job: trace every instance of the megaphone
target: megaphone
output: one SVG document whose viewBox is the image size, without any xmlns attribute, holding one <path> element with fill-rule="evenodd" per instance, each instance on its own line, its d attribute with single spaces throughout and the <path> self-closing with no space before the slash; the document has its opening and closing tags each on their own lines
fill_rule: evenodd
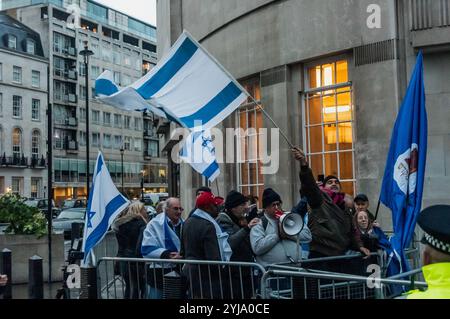
<svg viewBox="0 0 450 319">
<path fill-rule="evenodd" d="M 304 226 L 304 222 L 302 217 L 298 214 L 290 212 L 281 213 L 281 214 L 277 212 L 275 216 L 278 217 L 283 231 L 286 235 L 290 236 L 294 236 L 299 234 L 303 228 Z"/>
</svg>

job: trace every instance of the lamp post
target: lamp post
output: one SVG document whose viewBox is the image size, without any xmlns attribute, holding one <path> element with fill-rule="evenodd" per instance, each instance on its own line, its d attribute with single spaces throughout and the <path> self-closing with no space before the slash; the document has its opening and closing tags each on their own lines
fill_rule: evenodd
<svg viewBox="0 0 450 319">
<path fill-rule="evenodd" d="M 95 54 L 94 52 L 88 49 L 88 41 L 84 41 L 84 50 L 80 51 L 80 55 L 84 57 L 85 77 L 85 94 L 86 102 L 85 100 L 86 106 L 86 190 L 87 198 L 89 199 L 90 182 L 89 173 L 89 162 L 90 158 L 89 149 L 89 57 Z"/>
<path fill-rule="evenodd" d="M 124 192 L 124 175 L 123 177 L 124 171 L 124 163 L 123 159 L 124 155 L 124 150 L 123 146 L 120 150 L 121 158 L 121 182 L 122 194 L 126 194 Z"/>
</svg>

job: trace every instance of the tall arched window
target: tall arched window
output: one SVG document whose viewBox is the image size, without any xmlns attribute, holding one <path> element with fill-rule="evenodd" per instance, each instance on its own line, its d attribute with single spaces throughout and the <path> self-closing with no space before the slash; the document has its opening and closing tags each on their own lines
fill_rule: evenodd
<svg viewBox="0 0 450 319">
<path fill-rule="evenodd" d="M 32 158 L 37 159 L 39 158 L 40 149 L 41 137 L 39 130 L 33 130 L 32 135 L 32 147 L 31 152 Z"/>
<path fill-rule="evenodd" d="M 15 128 L 13 129 L 12 138 L 12 143 L 13 157 L 17 159 L 19 159 L 22 153 L 22 132 L 20 128 Z"/>
</svg>

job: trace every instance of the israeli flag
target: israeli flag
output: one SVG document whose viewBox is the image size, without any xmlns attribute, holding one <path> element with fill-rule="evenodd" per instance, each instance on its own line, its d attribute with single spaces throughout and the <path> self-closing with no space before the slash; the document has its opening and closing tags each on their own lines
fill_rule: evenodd
<svg viewBox="0 0 450 319">
<path fill-rule="evenodd" d="M 110 85 L 100 84 L 97 93 L 101 95 L 99 99 L 107 103 L 129 110 L 136 107 L 133 103 L 141 104 L 142 99 L 152 106 L 151 112 L 158 108 L 166 117 L 189 129 L 202 126 L 202 129 L 210 129 L 221 122 L 244 102 L 249 96 L 245 89 L 185 30 L 168 53 L 149 73 L 131 85 L 112 94 L 113 90 Z"/>
<path fill-rule="evenodd" d="M 219 165 L 216 160 L 215 152 L 215 148 L 213 145 L 210 130 L 198 130 L 191 133 L 186 139 L 185 143 L 180 152 L 180 159 L 184 162 L 190 164 L 193 169 L 205 177 L 212 183 L 220 173 Z"/>
<path fill-rule="evenodd" d="M 99 152 L 94 172 L 92 187 L 89 196 L 87 211 L 85 221 L 83 247 L 84 257 L 83 264 L 86 265 L 89 259 L 88 258 L 91 253 L 93 248 L 103 239 L 106 233 L 117 216 L 129 205 L 129 201 L 118 191 L 112 180 L 101 152 Z"/>
<path fill-rule="evenodd" d="M 114 106 L 123 110 L 132 111 L 141 111 L 148 110 L 152 112 L 156 115 L 163 118 L 169 118 L 161 109 L 155 107 L 150 104 L 132 88 L 128 87 L 121 89 L 114 81 L 112 71 L 106 70 L 96 79 L 95 86 L 95 91 L 98 99 L 104 103 Z"/>
</svg>

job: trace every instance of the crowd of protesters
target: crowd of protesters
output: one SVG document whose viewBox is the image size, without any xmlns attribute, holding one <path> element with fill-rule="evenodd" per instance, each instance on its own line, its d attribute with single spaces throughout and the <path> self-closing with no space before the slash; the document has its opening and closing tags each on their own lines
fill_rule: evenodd
<svg viewBox="0 0 450 319">
<path fill-rule="evenodd" d="M 158 205 L 158 214 L 148 223 L 142 203 L 134 202 L 116 221 L 113 228 L 116 232 L 119 245 L 119 257 L 140 257 L 166 260 L 177 259 L 213 261 L 255 262 L 265 267 L 275 264 L 295 263 L 307 258 L 312 259 L 358 253 L 368 258 L 371 253 L 387 247 L 389 242 L 370 211 L 368 197 L 361 193 L 354 198 L 343 192 L 339 179 L 335 176 L 327 176 L 320 183 L 316 181 L 303 153 L 300 149 L 294 148 L 293 155 L 300 164 L 300 200 L 289 212 L 300 215 L 304 223 L 297 235 L 289 236 L 284 231 L 280 218 L 283 213 L 281 196 L 272 188 L 265 189 L 262 196 L 262 209 L 258 209 L 258 197 L 246 195 L 232 189 L 225 199 L 214 195 L 209 187 L 201 187 L 196 192 L 195 206 L 184 221 L 181 216 L 184 210 L 178 198 L 170 198 Z M 185 283 L 190 298 L 213 298 L 235 296 L 242 298 L 252 298 L 254 283 L 250 268 L 230 269 L 226 279 L 220 269 L 203 265 L 187 265 L 178 271 L 189 281 Z M 173 269 L 174 265 L 167 263 L 151 265 L 147 276 L 147 280 L 134 276 L 130 276 L 123 264 L 119 266 L 126 285 L 125 298 L 143 297 L 142 287 L 147 287 L 146 297 L 158 299 L 162 298 L 163 276 Z M 308 266 L 321 270 L 346 273 L 359 273 L 351 266 L 341 263 L 317 262 Z M 229 295 L 223 296 L 225 290 Z"/>
</svg>

